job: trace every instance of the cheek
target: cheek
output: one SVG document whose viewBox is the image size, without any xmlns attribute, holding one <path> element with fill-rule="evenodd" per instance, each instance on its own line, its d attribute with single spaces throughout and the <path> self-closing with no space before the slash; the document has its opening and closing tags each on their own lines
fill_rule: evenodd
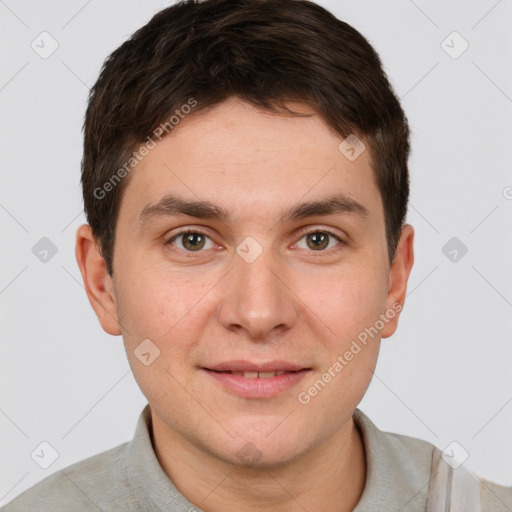
<svg viewBox="0 0 512 512">
<path fill-rule="evenodd" d="M 385 306 L 386 292 L 386 276 L 381 269 L 369 265 L 364 267 L 354 266 L 341 268 L 328 273 L 319 273 L 315 276 L 300 276 L 301 289 L 306 303 L 325 323 L 331 335 L 345 340 L 348 336 L 355 336 L 361 330 L 374 324 Z"/>
<path fill-rule="evenodd" d="M 317 322 L 317 327 L 327 324 L 326 335 L 317 337 L 323 340 L 323 351 L 320 367 L 315 381 L 310 383 L 311 387 L 304 387 L 300 390 L 302 394 L 298 401 L 313 418 L 330 411 L 325 421 L 326 430 L 330 432 L 339 428 L 339 420 L 347 411 L 351 411 L 359 404 L 370 384 L 377 361 L 380 345 L 380 334 L 375 327 L 383 308 L 382 289 L 375 285 L 376 276 L 367 275 L 366 279 L 352 273 L 330 281 L 329 286 L 330 292 L 328 297 L 321 297 L 325 289 L 318 288 L 312 289 L 310 297 L 311 304 L 317 304 L 314 310 L 318 312 L 321 322 Z M 311 329 L 318 335 L 319 329 Z"/>
<path fill-rule="evenodd" d="M 201 288 L 173 273 L 161 274 L 154 268 L 149 271 L 136 273 L 137 277 L 125 281 L 120 290 L 123 300 L 118 303 L 118 311 L 122 310 L 124 331 L 123 340 L 133 374 L 142 392 L 151 403 L 168 403 L 170 395 L 177 404 L 186 401 L 181 384 L 185 383 L 187 378 L 185 362 L 188 354 L 199 338 L 197 331 L 201 326 L 198 316 L 202 310 L 197 303 Z M 144 356 L 147 352 L 149 356 L 144 362 Z"/>
<path fill-rule="evenodd" d="M 330 407 L 355 406 L 363 396 L 371 380 L 378 356 L 380 345 L 379 319 L 384 310 L 386 293 L 386 271 L 377 264 L 370 265 L 367 259 L 365 265 L 352 265 L 350 270 L 342 268 L 321 279 L 302 280 L 306 287 L 302 289 L 308 296 L 307 302 L 318 316 L 317 328 L 323 323 L 328 328 L 322 331 L 326 336 L 319 336 L 323 341 L 325 351 L 322 360 L 322 375 L 326 371 L 325 379 L 328 383 L 322 399 L 317 402 L 317 407 L 327 403 Z M 318 328 L 313 332 L 320 333 Z"/>
<path fill-rule="evenodd" d="M 127 330 L 148 337 L 152 337 L 156 340 L 161 338 L 192 311 L 201 287 L 191 279 L 187 279 L 181 274 L 177 272 L 160 272 L 158 267 L 147 269 L 137 267 L 124 274 L 124 276 L 133 276 L 129 278 L 124 277 L 119 289 L 122 301 L 118 301 L 118 309 L 122 310 L 122 315 L 125 320 Z"/>
</svg>

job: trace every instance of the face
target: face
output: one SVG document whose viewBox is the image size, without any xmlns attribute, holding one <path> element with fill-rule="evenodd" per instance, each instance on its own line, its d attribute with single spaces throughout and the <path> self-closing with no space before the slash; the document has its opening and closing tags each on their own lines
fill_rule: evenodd
<svg viewBox="0 0 512 512">
<path fill-rule="evenodd" d="M 412 264 L 412 234 L 402 238 L 395 264 L 390 267 L 387 257 L 383 204 L 372 173 L 369 149 L 352 162 L 338 147 L 341 141 L 307 105 L 291 104 L 292 109 L 312 114 L 308 117 L 287 117 L 265 112 L 234 98 L 183 120 L 170 136 L 159 141 L 133 172 L 122 197 L 117 226 L 112 287 L 106 274 L 97 271 L 106 287 L 93 304 L 107 333 L 122 334 L 133 374 L 151 406 L 155 430 L 180 439 L 218 459 L 243 466 L 247 461 L 269 467 L 302 456 L 342 431 L 367 389 L 378 357 L 380 339 L 395 332 L 398 317 L 397 302 L 403 302 L 407 278 Z"/>
</svg>

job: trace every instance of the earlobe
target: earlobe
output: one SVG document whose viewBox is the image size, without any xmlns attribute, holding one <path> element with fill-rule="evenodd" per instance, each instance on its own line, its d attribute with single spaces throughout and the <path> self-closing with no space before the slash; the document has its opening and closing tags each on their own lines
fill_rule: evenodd
<svg viewBox="0 0 512 512">
<path fill-rule="evenodd" d="M 385 314 L 390 319 L 381 332 L 381 337 L 386 338 L 392 335 L 397 329 L 399 316 L 405 302 L 408 281 L 414 261 L 414 250 L 413 246 L 414 236 L 414 230 L 411 225 L 407 224 L 402 227 L 401 236 L 397 246 L 394 259 L 390 269 L 389 278 L 389 287 L 386 302 Z"/>
<path fill-rule="evenodd" d="M 115 297 L 112 280 L 107 271 L 106 264 L 99 250 L 91 228 L 88 224 L 84 224 L 77 229 L 76 240 L 75 253 L 78 265 L 80 269 L 89 301 L 95 312 L 103 329 L 109 334 L 114 335 L 121 335 L 121 329 L 119 324 Z"/>
</svg>

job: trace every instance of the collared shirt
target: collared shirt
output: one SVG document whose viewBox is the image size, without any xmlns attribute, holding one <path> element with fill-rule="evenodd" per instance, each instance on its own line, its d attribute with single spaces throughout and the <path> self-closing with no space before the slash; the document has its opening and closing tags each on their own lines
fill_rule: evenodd
<svg viewBox="0 0 512 512">
<path fill-rule="evenodd" d="M 151 412 L 148 403 L 141 413 L 134 437 L 131 441 L 67 467 L 51 475 L 23 493 L 0 510 L 0 512 L 58 512 L 62 511 L 107 512 L 119 511 L 128 512 L 142 511 L 149 512 L 194 512 L 202 510 L 193 505 L 181 494 L 161 467 L 153 448 L 152 439 Z M 354 512 L 425 512 L 427 503 L 434 446 L 426 441 L 406 436 L 381 431 L 361 410 L 356 409 L 352 418 L 362 435 L 366 455 L 367 475 L 364 490 Z M 482 479 L 482 512 L 512 512 L 512 488 L 501 486 Z"/>
</svg>

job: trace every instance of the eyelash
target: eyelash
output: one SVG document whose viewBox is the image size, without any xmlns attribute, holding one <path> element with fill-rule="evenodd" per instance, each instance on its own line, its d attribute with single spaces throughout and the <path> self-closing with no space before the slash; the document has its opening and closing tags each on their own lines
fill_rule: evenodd
<svg viewBox="0 0 512 512">
<path fill-rule="evenodd" d="M 347 245 L 348 244 L 337 235 L 331 231 L 327 229 L 314 229 L 307 231 L 301 232 L 299 240 L 306 236 L 310 234 L 314 234 L 319 233 L 326 234 L 335 239 L 339 242 L 339 246 L 337 248 L 333 248 L 329 249 L 316 251 L 311 250 L 307 252 L 318 253 L 331 253 L 331 251 L 335 250 Z M 173 235 L 170 239 L 166 241 L 164 245 L 172 245 L 172 242 L 181 236 L 192 233 L 193 234 L 199 234 L 208 238 L 211 240 L 211 237 L 205 232 L 199 229 L 195 228 L 184 228 L 184 229 Z M 177 248 L 177 250 L 182 251 L 188 254 L 200 253 L 205 252 L 204 250 L 196 251 L 188 251 Z M 317 255 L 320 256 L 321 254 Z"/>
</svg>

